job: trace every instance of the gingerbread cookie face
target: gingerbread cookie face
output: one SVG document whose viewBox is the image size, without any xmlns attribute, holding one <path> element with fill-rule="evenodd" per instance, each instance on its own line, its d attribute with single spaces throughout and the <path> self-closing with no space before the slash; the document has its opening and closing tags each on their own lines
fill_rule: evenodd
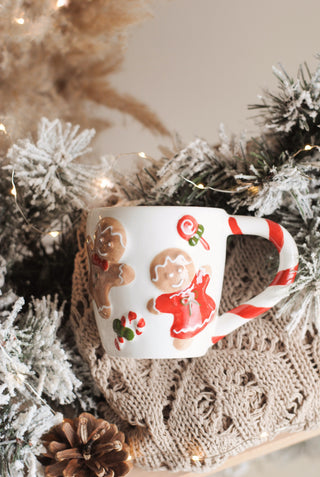
<svg viewBox="0 0 320 477">
<path fill-rule="evenodd" d="M 111 217 L 107 217 L 100 220 L 97 226 L 94 241 L 94 247 L 99 257 L 103 259 L 107 260 L 111 262 L 118 262 L 123 254 L 125 250 L 127 242 L 125 230 L 123 226 L 119 221 Z"/>
<path fill-rule="evenodd" d="M 126 285 L 133 281 L 135 277 L 135 273 L 132 267 L 124 263 L 118 263 L 125 251 L 127 242 L 125 230 L 122 224 L 117 220 L 111 217 L 105 217 L 98 222 L 93 242 L 89 236 L 87 239 L 87 249 L 89 261 L 89 291 L 96 304 L 100 316 L 108 319 L 111 315 L 112 307 L 109 298 L 109 293 L 112 287 Z"/>
<path fill-rule="evenodd" d="M 163 251 L 154 257 L 150 265 L 150 276 L 153 284 L 162 291 L 168 292 L 172 292 L 180 290 L 186 287 L 191 281 L 195 273 L 195 268 L 192 259 L 187 253 L 180 249 L 175 248 L 171 248 Z"/>
</svg>

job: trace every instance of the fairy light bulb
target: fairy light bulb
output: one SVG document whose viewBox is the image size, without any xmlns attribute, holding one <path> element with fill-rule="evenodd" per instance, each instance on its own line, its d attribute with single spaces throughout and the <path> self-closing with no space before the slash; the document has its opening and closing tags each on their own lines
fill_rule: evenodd
<svg viewBox="0 0 320 477">
<path fill-rule="evenodd" d="M 203 462 L 204 461 L 206 457 L 201 453 L 200 455 L 196 454 L 192 455 L 190 458 L 193 463 Z"/>
<path fill-rule="evenodd" d="M 69 0 L 57 0 L 56 4 L 56 8 L 60 8 L 68 6 Z"/>
<path fill-rule="evenodd" d="M 60 234 L 60 232 L 58 231 L 53 231 L 49 232 L 49 235 L 54 238 L 58 237 Z"/>
<path fill-rule="evenodd" d="M 101 189 L 110 188 L 112 188 L 114 184 L 106 177 L 104 177 L 99 180 L 98 184 Z"/>
<path fill-rule="evenodd" d="M 2 123 L 0 123 L 0 131 L 6 134 L 7 132 L 7 131 L 4 124 Z"/>
<path fill-rule="evenodd" d="M 147 158 L 147 155 L 143 152 L 139 152 L 138 155 L 139 156 L 143 158 Z"/>
<path fill-rule="evenodd" d="M 25 21 L 23 17 L 18 17 L 20 18 L 15 18 L 15 22 L 20 25 L 22 25 L 26 22 Z"/>
<path fill-rule="evenodd" d="M 201 189 L 205 189 L 205 186 L 201 183 L 197 185 L 197 188 Z"/>
<path fill-rule="evenodd" d="M 191 455 L 191 460 L 194 462 L 199 462 L 201 459 L 201 457 L 197 455 L 193 455 L 192 457 Z"/>
<path fill-rule="evenodd" d="M 312 146 L 311 145 L 307 145 L 304 147 L 304 151 L 305 149 L 307 151 L 312 149 Z"/>
<path fill-rule="evenodd" d="M 248 193 L 253 196 L 254 196 L 259 193 L 260 189 L 258 186 L 250 186 L 248 189 Z"/>
<path fill-rule="evenodd" d="M 23 384 L 25 380 L 25 376 L 23 374 L 19 373 L 17 373 L 16 378 L 17 383 L 19 384 Z"/>
<path fill-rule="evenodd" d="M 10 194 L 15 197 L 17 197 L 17 191 L 15 186 L 13 183 L 13 186 L 10 191 Z"/>
</svg>

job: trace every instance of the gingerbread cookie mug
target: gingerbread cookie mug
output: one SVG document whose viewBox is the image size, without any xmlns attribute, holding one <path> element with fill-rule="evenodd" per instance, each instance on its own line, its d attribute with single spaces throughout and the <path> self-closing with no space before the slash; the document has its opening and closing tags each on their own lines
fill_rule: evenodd
<svg viewBox="0 0 320 477">
<path fill-rule="evenodd" d="M 240 326 L 259 316 L 272 307 L 288 294 L 289 289 L 295 278 L 298 266 L 298 254 L 296 245 L 290 234 L 280 225 L 263 218 L 240 216 L 229 216 L 223 209 L 198 207 L 115 207 L 94 209 L 89 212 L 87 224 L 87 245 L 89 268 L 89 291 L 102 344 L 109 355 L 121 357 L 144 358 L 177 358 L 203 356 L 209 347 Z M 240 234 L 257 235 L 270 240 L 278 250 L 279 256 L 278 272 L 268 287 L 257 296 L 219 316 L 218 312 L 223 283 L 227 236 Z"/>
</svg>

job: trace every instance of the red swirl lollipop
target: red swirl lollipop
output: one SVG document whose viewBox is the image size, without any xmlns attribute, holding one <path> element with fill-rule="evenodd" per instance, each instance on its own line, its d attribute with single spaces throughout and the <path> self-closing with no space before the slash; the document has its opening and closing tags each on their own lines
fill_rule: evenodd
<svg viewBox="0 0 320 477">
<path fill-rule="evenodd" d="M 208 243 L 202 236 L 204 231 L 204 227 L 200 224 L 198 224 L 197 220 L 193 216 L 189 215 L 184 215 L 178 222 L 177 227 L 178 233 L 183 239 L 187 240 L 190 245 L 194 246 L 200 241 L 203 246 L 206 250 L 210 250 L 210 247 Z"/>
</svg>

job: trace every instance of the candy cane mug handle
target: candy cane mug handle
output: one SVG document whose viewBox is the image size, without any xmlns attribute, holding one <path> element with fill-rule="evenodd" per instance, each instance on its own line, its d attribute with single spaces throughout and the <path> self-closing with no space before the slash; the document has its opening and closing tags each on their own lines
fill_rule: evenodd
<svg viewBox="0 0 320 477">
<path fill-rule="evenodd" d="M 269 240 L 276 246 L 280 256 L 278 272 L 273 280 L 265 290 L 245 303 L 223 314 L 216 319 L 215 335 L 211 341 L 215 343 L 234 330 L 244 324 L 249 320 L 257 317 L 271 308 L 275 305 L 282 299 L 287 296 L 289 287 L 294 281 L 297 273 L 298 265 L 298 251 L 294 240 L 288 231 L 280 225 L 270 220 L 261 218 L 244 216 L 229 216 L 228 223 L 230 230 L 230 235 L 253 235 L 260 236 Z"/>
</svg>

